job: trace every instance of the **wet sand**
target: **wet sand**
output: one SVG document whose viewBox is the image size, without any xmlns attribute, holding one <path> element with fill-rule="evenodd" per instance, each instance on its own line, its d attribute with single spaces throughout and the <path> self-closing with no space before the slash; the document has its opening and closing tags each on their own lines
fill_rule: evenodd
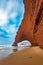
<svg viewBox="0 0 43 65">
<path fill-rule="evenodd" d="M 26 48 L 30 48 L 29 47 L 21 46 L 21 47 L 9 46 L 3 46 L 1 47 L 0 48 L 0 60 L 1 60 L 7 57 L 11 54 L 17 52 L 15 51 L 20 51 Z"/>
<path fill-rule="evenodd" d="M 41 49 L 38 47 L 30 47 L 32 48 L 27 48 L 20 51 L 17 51 L 11 54 L 7 57 L 2 60 L 0 60 L 0 65 L 43 65 L 43 49 Z"/>
<path fill-rule="evenodd" d="M 9 55 L 17 51 L 17 47 L 11 46 L 3 46 L 1 47 L 0 48 L 0 60 L 4 59 L 5 58 Z"/>
</svg>

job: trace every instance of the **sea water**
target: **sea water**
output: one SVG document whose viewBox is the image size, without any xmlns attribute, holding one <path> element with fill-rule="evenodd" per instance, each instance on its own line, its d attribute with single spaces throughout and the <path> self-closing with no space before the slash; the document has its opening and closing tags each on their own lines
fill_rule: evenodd
<svg viewBox="0 0 43 65">
<path fill-rule="evenodd" d="M 30 48 L 31 47 L 31 43 L 29 41 L 25 40 L 23 41 L 18 43 L 16 47 L 11 45 L 0 45 L 0 59 L 2 59 L 13 53 L 17 51 L 20 51 L 26 48 Z"/>
</svg>

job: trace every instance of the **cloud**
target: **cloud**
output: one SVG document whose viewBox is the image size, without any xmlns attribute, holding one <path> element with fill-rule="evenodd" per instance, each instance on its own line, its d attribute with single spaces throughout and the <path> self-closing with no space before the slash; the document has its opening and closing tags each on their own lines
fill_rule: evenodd
<svg viewBox="0 0 43 65">
<path fill-rule="evenodd" d="M 8 18 L 6 13 L 2 10 L 0 8 L 0 26 L 2 26 L 6 24 L 7 22 L 7 18 Z"/>
<path fill-rule="evenodd" d="M 24 9 L 24 7 L 23 0 L 0 0 L 0 44 L 11 44 L 13 43 L 15 39 L 16 33 L 18 29 L 22 19 L 23 19 Z M 5 42 L 6 40 L 6 43 Z"/>
</svg>

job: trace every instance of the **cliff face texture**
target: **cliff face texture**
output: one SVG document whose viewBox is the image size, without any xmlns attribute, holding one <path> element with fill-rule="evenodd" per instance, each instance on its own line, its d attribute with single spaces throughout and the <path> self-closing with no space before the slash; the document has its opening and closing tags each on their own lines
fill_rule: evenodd
<svg viewBox="0 0 43 65">
<path fill-rule="evenodd" d="M 30 41 L 32 45 L 38 45 L 42 47 L 43 47 L 43 0 L 23 0 L 25 9 L 24 17 L 18 31 L 16 36 L 15 41 L 13 45 L 17 45 L 17 43 L 23 40 L 29 40 Z"/>
</svg>

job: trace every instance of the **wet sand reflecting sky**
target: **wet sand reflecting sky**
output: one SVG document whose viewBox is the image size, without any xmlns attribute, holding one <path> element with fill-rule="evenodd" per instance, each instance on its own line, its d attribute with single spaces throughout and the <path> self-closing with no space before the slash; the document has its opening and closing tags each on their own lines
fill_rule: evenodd
<svg viewBox="0 0 43 65">
<path fill-rule="evenodd" d="M 17 51 L 20 51 L 26 48 L 27 47 L 20 47 L 18 48 L 4 48 L 0 49 L 0 60 L 4 59 L 4 58 L 13 53 Z"/>
</svg>

